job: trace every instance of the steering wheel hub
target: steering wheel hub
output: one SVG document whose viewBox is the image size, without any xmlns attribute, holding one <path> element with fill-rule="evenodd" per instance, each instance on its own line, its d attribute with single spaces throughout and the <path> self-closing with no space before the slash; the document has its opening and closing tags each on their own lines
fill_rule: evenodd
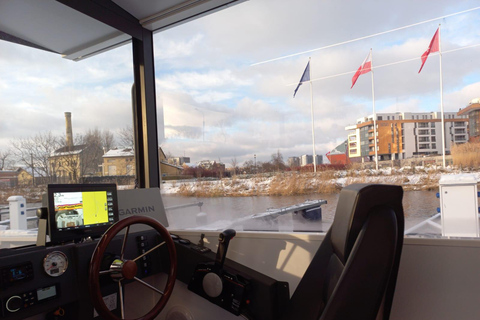
<svg viewBox="0 0 480 320">
<path fill-rule="evenodd" d="M 130 260 L 127 260 L 127 261 L 123 263 L 122 270 L 122 274 L 124 278 L 130 280 L 134 278 L 137 273 L 137 265 L 134 261 Z"/>
</svg>

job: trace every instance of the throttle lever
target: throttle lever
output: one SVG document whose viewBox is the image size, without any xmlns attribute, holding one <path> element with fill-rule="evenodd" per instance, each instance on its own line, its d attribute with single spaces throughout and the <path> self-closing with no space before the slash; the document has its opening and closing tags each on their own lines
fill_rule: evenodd
<svg viewBox="0 0 480 320">
<path fill-rule="evenodd" d="M 236 235 L 236 231 L 233 229 L 228 229 L 221 232 L 218 239 L 219 243 L 218 247 L 215 261 L 215 265 L 221 270 L 223 267 L 225 260 L 230 240 Z"/>
</svg>

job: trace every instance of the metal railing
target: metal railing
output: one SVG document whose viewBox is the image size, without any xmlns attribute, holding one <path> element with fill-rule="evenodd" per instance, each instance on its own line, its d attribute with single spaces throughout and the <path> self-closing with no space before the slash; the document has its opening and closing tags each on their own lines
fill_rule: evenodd
<svg viewBox="0 0 480 320">
<path fill-rule="evenodd" d="M 203 202 L 193 202 L 195 203 L 191 203 L 173 206 L 167 207 L 165 207 L 165 210 L 175 210 L 190 207 L 198 206 L 201 212 L 202 205 L 203 207 Z M 2 215 L 9 215 L 10 211 L 9 206 L 4 206 L 0 207 L 0 226 L 10 226 L 10 219 L 1 220 Z M 27 215 L 27 219 L 26 217 L 27 222 L 33 221 L 37 221 L 37 222 L 33 228 L 29 228 L 28 230 L 36 229 L 38 226 L 38 218 L 36 214 L 32 216 L 28 216 L 28 212 L 35 211 L 42 207 L 31 207 L 26 209 Z"/>
<path fill-rule="evenodd" d="M 6 214 L 10 214 L 9 208 L 8 206 L 6 207 L 0 207 L 0 210 L 9 210 L 7 211 L 0 212 L 0 219 L 1 219 L 1 216 Z M 38 219 L 38 217 L 36 215 L 32 216 L 26 218 L 27 222 L 33 221 L 37 221 Z M 6 219 L 6 220 L 0 220 L 0 226 L 1 225 L 5 225 L 9 226 L 10 224 L 10 219 Z M 27 214 L 29 213 L 27 212 L 35 211 L 42 207 L 31 207 L 26 209 Z M 38 225 L 38 221 L 35 227 L 36 229 Z"/>
<path fill-rule="evenodd" d="M 434 220 L 441 217 L 441 213 L 438 213 L 436 214 L 430 218 L 421 222 L 414 226 L 406 230 L 404 233 L 406 235 L 414 233 L 415 231 L 426 226 L 430 226 L 434 227 L 440 231 L 442 230 L 442 225 L 438 223 L 433 221 Z"/>
</svg>

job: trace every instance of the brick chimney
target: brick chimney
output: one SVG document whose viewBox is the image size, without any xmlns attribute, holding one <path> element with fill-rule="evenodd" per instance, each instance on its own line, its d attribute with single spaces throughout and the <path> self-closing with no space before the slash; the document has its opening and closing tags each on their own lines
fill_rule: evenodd
<svg viewBox="0 0 480 320">
<path fill-rule="evenodd" d="M 71 112 L 65 112 L 66 130 L 66 146 L 70 149 L 74 148 L 73 147 L 73 136 L 72 129 Z"/>
</svg>

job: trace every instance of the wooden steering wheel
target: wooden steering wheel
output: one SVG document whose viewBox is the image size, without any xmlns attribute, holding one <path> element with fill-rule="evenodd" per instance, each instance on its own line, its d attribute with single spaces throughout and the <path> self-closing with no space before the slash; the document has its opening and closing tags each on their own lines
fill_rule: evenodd
<svg viewBox="0 0 480 320">
<path fill-rule="evenodd" d="M 136 320 L 153 320 L 161 311 L 165 306 L 172 293 L 176 278 L 177 264 L 175 245 L 168 231 L 159 222 L 152 218 L 144 216 L 134 216 L 123 219 L 111 226 L 104 234 L 98 243 L 92 255 L 89 272 L 89 290 L 93 305 L 99 314 L 106 320 L 116 320 L 125 319 L 122 285 L 122 280 L 133 280 L 142 284 L 161 295 L 161 297 L 154 307 L 146 314 Z M 160 247 L 166 243 L 169 255 L 170 265 L 167 282 L 163 291 L 158 289 L 136 277 L 137 271 L 137 266 L 136 261 Z M 160 235 L 163 240 L 163 242 L 137 257 L 133 259 L 129 260 L 124 257 L 130 226 L 136 224 L 145 224 L 156 230 Z M 100 288 L 99 275 L 109 274 L 114 280 L 118 282 L 121 313 L 122 317 L 119 318 L 109 310 L 103 300 Z M 121 251 L 120 258 L 114 260 L 109 270 L 100 270 L 103 256 L 108 245 L 117 234 L 126 227 Z"/>
</svg>

